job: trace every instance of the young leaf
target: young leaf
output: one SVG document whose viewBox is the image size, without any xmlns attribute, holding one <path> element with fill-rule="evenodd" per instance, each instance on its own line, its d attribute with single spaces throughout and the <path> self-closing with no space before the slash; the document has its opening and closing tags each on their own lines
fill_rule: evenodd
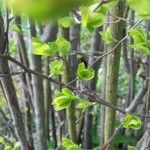
<svg viewBox="0 0 150 150">
<path fill-rule="evenodd" d="M 150 55 L 150 48 L 147 47 L 149 46 L 145 43 L 140 43 L 142 44 L 138 44 L 130 45 L 130 47 L 135 49 L 141 53 L 146 55 Z"/>
<path fill-rule="evenodd" d="M 70 42 L 63 38 L 64 37 L 59 37 L 56 42 L 58 48 L 58 52 L 62 53 L 62 54 L 66 55 L 70 52 L 71 46 Z"/>
<path fill-rule="evenodd" d="M 150 17 L 150 7 L 149 9 L 150 4 L 150 0 L 127 0 L 128 4 L 129 4 L 130 8 L 137 12 L 139 16 L 143 17 L 141 18 L 149 19 Z"/>
<path fill-rule="evenodd" d="M 91 8 L 87 7 L 83 7 L 81 10 L 82 18 L 83 26 L 87 28 L 91 31 L 93 31 L 95 27 L 99 27 L 100 26 L 104 23 L 105 17 L 101 12 L 94 12 L 92 8 L 92 5 Z"/>
<path fill-rule="evenodd" d="M 136 147 L 130 146 L 128 146 L 128 150 L 137 150 Z"/>
<path fill-rule="evenodd" d="M 46 57 L 54 55 L 57 51 L 58 48 L 56 44 L 54 43 L 56 42 L 50 42 L 47 44 L 44 43 L 37 38 L 32 38 L 32 45 L 34 49 L 32 52 L 33 54 L 38 55 L 45 56 Z"/>
<path fill-rule="evenodd" d="M 60 75 L 64 74 L 65 70 L 65 68 L 63 62 L 60 60 L 53 60 L 55 61 L 51 62 L 50 67 L 52 76 L 53 75 Z"/>
<path fill-rule="evenodd" d="M 88 101 L 84 100 L 80 101 L 76 106 L 76 108 L 81 109 L 84 111 L 86 111 L 91 105 L 92 107 L 92 103 Z"/>
<path fill-rule="evenodd" d="M 63 94 L 68 97 L 72 99 L 75 99 L 75 97 L 74 93 L 67 88 L 63 88 L 62 91 Z"/>
<path fill-rule="evenodd" d="M 110 44 L 116 41 L 113 37 L 111 33 L 111 31 L 109 27 L 108 27 L 105 32 L 99 32 L 99 33 L 102 37 L 102 38 L 106 44 Z"/>
<path fill-rule="evenodd" d="M 74 21 L 72 17 L 68 16 L 67 16 L 63 18 L 58 21 L 59 24 L 65 28 L 68 28 L 73 26 L 74 25 Z"/>
<path fill-rule="evenodd" d="M 66 147 L 66 150 L 81 150 L 81 148 L 76 144 L 72 141 L 66 138 L 63 138 L 62 141 L 62 145 L 65 149 Z"/>
<path fill-rule="evenodd" d="M 135 116 L 136 115 L 127 114 L 124 119 L 123 122 L 123 126 L 124 128 L 128 128 L 132 129 L 137 130 L 141 128 L 142 124 L 141 119 L 140 121 L 139 117 Z"/>
<path fill-rule="evenodd" d="M 70 99 L 66 96 L 60 96 L 56 98 L 55 98 L 52 103 L 53 106 L 54 104 L 54 107 L 56 110 L 57 111 L 65 109 L 71 104 L 72 100 L 73 99 Z"/>
<path fill-rule="evenodd" d="M 62 141 L 62 146 L 66 148 L 70 147 L 70 146 L 74 145 L 73 141 L 70 140 L 66 138 L 63 138 Z"/>
<path fill-rule="evenodd" d="M 95 71 L 91 68 L 89 68 L 85 69 L 85 67 L 84 63 L 80 63 L 78 66 L 77 74 L 79 78 L 79 79 L 84 80 L 90 80 L 94 77 L 95 73 Z"/>
<path fill-rule="evenodd" d="M 75 144 L 67 148 L 67 150 L 81 150 L 81 148 L 77 145 Z"/>
<path fill-rule="evenodd" d="M 144 43 L 145 41 L 145 37 L 143 36 L 145 36 L 143 32 L 140 30 L 130 29 L 130 32 L 129 30 L 130 36 L 136 41 L 134 42 L 140 43 Z"/>
</svg>

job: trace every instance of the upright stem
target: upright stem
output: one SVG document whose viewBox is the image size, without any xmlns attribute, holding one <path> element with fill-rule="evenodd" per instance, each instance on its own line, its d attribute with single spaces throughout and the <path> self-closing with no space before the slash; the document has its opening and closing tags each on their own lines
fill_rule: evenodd
<svg viewBox="0 0 150 150">
<path fill-rule="evenodd" d="M 45 119 L 44 102 L 44 97 L 43 84 L 43 80 L 38 77 L 34 75 L 32 76 L 33 82 L 33 93 L 34 101 L 35 115 L 36 133 L 36 150 L 47 150 L 47 142 L 45 126 Z M 35 71 L 42 72 L 42 61 L 40 56 L 38 56 L 32 55 L 32 66 Z M 29 38 L 36 37 L 36 32 L 35 25 L 31 20 L 30 23 L 30 33 L 31 37 Z"/>
<path fill-rule="evenodd" d="M 117 90 L 119 70 L 120 56 L 121 50 L 121 46 L 118 46 L 115 51 L 108 55 L 107 66 L 106 92 L 106 101 L 110 103 L 111 104 L 116 105 L 117 103 Z M 115 116 L 116 112 L 115 110 L 108 108 L 106 108 L 105 119 L 105 144 L 112 135 L 114 131 Z M 123 26 L 122 21 L 120 21 L 114 24 L 110 24 L 111 31 L 114 38 L 119 41 L 123 38 Z M 124 0 L 119 0 L 118 4 L 115 6 L 111 12 L 112 15 L 114 16 L 123 17 L 124 4 Z M 116 41 L 108 46 L 108 51 L 112 50 L 112 48 L 116 45 Z M 110 22 L 115 22 L 116 20 L 116 18 L 114 17 L 110 17 Z M 107 149 L 107 150 L 112 149 L 110 145 Z"/>
</svg>

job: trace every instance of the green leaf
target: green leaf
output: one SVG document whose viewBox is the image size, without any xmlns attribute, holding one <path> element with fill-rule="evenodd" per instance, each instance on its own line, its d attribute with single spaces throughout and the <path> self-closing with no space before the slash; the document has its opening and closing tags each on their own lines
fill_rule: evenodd
<svg viewBox="0 0 150 150">
<path fill-rule="evenodd" d="M 142 44 L 138 44 L 130 45 L 130 47 L 135 49 L 139 52 L 146 55 L 150 55 L 150 48 L 147 47 L 149 46 L 145 43 L 140 43 Z"/>
<path fill-rule="evenodd" d="M 128 146 L 128 150 L 137 150 L 136 147 L 130 146 Z"/>
<path fill-rule="evenodd" d="M 99 32 L 99 33 L 102 37 L 102 38 L 106 44 L 110 44 L 116 41 L 113 37 L 111 31 L 109 27 L 108 27 L 105 32 Z"/>
<path fill-rule="evenodd" d="M 87 28 L 91 31 L 95 30 L 93 29 L 100 26 L 104 23 L 105 19 L 105 17 L 102 13 L 98 12 L 93 12 L 93 11 L 92 9 L 87 7 L 83 7 L 81 10 L 82 18 L 83 26 Z"/>
<path fill-rule="evenodd" d="M 58 48 L 55 42 L 50 42 L 47 44 L 44 43 L 37 38 L 32 38 L 32 45 L 34 49 L 32 52 L 33 54 L 47 57 L 50 56 L 54 55 L 57 51 Z"/>
<path fill-rule="evenodd" d="M 67 148 L 67 150 L 81 150 L 81 149 L 77 144 L 76 146 L 75 144 Z"/>
<path fill-rule="evenodd" d="M 16 15 L 20 15 L 23 13 L 30 17 L 30 18 L 35 19 L 39 21 L 53 19 L 55 20 L 61 17 L 62 17 L 66 16 L 69 12 L 79 7 L 84 1 L 84 4 L 86 0 L 54 0 L 56 1 L 52 0 L 7 0 L 7 5 L 11 8 L 9 9 L 13 9 L 13 13 Z"/>
<path fill-rule="evenodd" d="M 92 103 L 86 100 L 83 100 L 79 102 L 76 106 L 77 109 L 83 109 L 81 110 L 86 111 L 89 107 L 93 105 Z"/>
<path fill-rule="evenodd" d="M 73 99 L 70 99 L 66 96 L 60 96 L 56 98 L 55 98 L 52 103 L 52 105 L 54 105 L 55 110 L 58 111 L 64 109 L 65 109 L 71 104 L 72 100 Z"/>
<path fill-rule="evenodd" d="M 60 60 L 53 60 L 55 61 L 51 62 L 50 66 L 51 74 L 54 75 L 61 75 L 65 73 L 65 67 L 62 61 Z"/>
<path fill-rule="evenodd" d="M 62 145 L 65 149 L 66 147 L 66 150 L 81 150 L 81 148 L 71 140 L 67 139 L 68 138 L 63 138 L 62 141 Z"/>
<path fill-rule="evenodd" d="M 150 7 L 149 9 L 150 4 L 150 0 L 127 0 L 128 4 L 132 10 L 133 9 L 136 13 L 137 11 L 138 15 L 142 17 L 142 18 L 149 19 L 150 17 Z"/>
<path fill-rule="evenodd" d="M 124 128 L 128 128 L 132 129 L 137 130 L 141 128 L 142 124 L 141 119 L 140 121 L 139 117 L 135 116 L 136 115 L 127 114 L 124 119 L 123 122 L 123 126 Z"/>
<path fill-rule="evenodd" d="M 80 63 L 78 66 L 77 74 L 79 78 L 79 79 L 84 80 L 90 80 L 94 77 L 95 73 L 95 71 L 91 68 L 89 68 L 85 69 L 85 67 L 84 63 Z"/>
<path fill-rule="evenodd" d="M 74 93 L 67 88 L 63 88 L 62 91 L 63 94 L 72 99 L 75 99 L 75 97 Z"/>
<path fill-rule="evenodd" d="M 54 105 L 54 108 L 58 111 L 64 109 L 65 109 L 70 105 L 72 101 L 76 99 L 76 97 L 72 91 L 71 92 L 68 88 L 64 88 L 63 87 L 62 92 L 60 92 L 56 90 L 54 94 L 54 95 L 57 97 L 53 100 L 52 105 Z"/>
<path fill-rule="evenodd" d="M 58 21 L 59 24 L 65 28 L 68 28 L 73 26 L 74 25 L 74 21 L 72 17 L 68 16 L 67 16 L 63 18 Z"/>
<path fill-rule="evenodd" d="M 56 43 L 58 48 L 58 52 L 62 53 L 62 54 L 66 55 L 70 52 L 71 46 L 70 42 L 65 39 L 62 37 L 58 37 Z"/>
<path fill-rule="evenodd" d="M 62 141 L 62 146 L 66 148 L 70 147 L 70 146 L 74 145 L 74 142 L 66 138 L 63 138 Z"/>
<path fill-rule="evenodd" d="M 130 32 L 130 36 L 136 41 L 134 42 L 140 43 L 144 43 L 145 41 L 145 36 L 143 31 L 141 30 L 130 29 L 129 34 Z"/>
</svg>

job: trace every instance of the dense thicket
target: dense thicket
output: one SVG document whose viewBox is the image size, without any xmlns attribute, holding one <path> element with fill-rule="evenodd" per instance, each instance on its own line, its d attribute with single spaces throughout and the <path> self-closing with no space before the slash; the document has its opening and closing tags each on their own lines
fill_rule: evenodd
<svg viewBox="0 0 150 150">
<path fill-rule="evenodd" d="M 1 88 L 0 93 L 0 150 L 59 150 L 82 150 L 80 149 L 91 150 L 146 150 L 150 150 L 150 46 L 150 8 L 150 0 L 76 0 L 72 1 L 68 0 L 36 0 L 26 0 L 22 1 L 18 0 L 0 0 L 0 84 Z"/>
</svg>

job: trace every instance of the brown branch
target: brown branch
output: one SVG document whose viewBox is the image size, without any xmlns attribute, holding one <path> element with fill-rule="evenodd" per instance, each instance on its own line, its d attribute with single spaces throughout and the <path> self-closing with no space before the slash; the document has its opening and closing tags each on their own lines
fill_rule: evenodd
<svg viewBox="0 0 150 150">
<path fill-rule="evenodd" d="M 7 74 L 0 74 L 0 77 L 4 77 L 13 76 L 21 74 L 25 73 L 24 72 L 23 70 L 15 72 L 14 72 Z"/>
</svg>

